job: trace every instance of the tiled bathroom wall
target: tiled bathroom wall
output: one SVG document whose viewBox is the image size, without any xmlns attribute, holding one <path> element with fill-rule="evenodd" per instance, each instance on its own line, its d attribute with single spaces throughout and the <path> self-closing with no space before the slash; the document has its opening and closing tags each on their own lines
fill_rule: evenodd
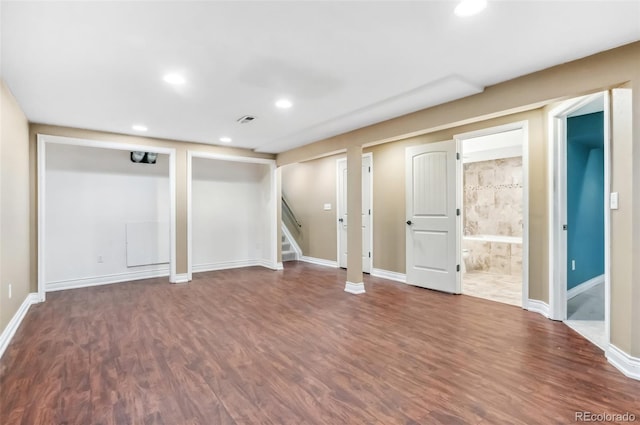
<svg viewBox="0 0 640 425">
<path fill-rule="evenodd" d="M 469 256 L 465 261 L 466 271 L 480 271 L 498 274 L 504 274 L 516 276 L 520 276 L 522 272 L 522 243 L 489 242 L 463 239 L 463 248 L 469 249 Z"/>
<path fill-rule="evenodd" d="M 515 157 L 464 164 L 464 236 L 488 235 L 521 237 L 523 220 L 522 157 Z M 522 269 L 522 244 L 491 241 L 482 241 L 463 239 L 463 248 L 468 249 L 470 254 L 465 263 L 467 271 L 481 271 L 499 274 L 521 275 Z"/>
<path fill-rule="evenodd" d="M 522 178 L 522 157 L 512 157 L 464 164 L 464 235 L 491 235 L 522 236 L 522 209 L 523 201 Z"/>
</svg>

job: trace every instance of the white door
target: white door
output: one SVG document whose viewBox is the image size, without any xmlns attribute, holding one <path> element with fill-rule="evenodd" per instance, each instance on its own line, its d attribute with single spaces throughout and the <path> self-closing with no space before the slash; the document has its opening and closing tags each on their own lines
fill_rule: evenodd
<svg viewBox="0 0 640 425">
<path fill-rule="evenodd" d="M 362 262 L 363 272 L 371 273 L 371 210 L 372 206 L 371 191 L 371 154 L 362 157 Z M 347 268 L 347 226 L 348 222 L 347 209 L 347 162 L 345 158 L 338 161 L 338 199 L 337 211 L 338 219 L 338 257 L 339 267 Z"/>
<path fill-rule="evenodd" d="M 456 141 L 448 141 L 406 148 L 406 277 L 407 283 L 431 289 L 452 293 L 460 293 L 460 282 L 458 268 L 459 218 L 457 214 L 457 176 Z"/>
</svg>

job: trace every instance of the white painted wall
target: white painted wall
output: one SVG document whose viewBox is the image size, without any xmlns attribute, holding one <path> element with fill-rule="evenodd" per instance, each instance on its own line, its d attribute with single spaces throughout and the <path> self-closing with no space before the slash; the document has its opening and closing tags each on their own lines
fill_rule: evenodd
<svg viewBox="0 0 640 425">
<path fill-rule="evenodd" d="M 129 159 L 129 152 L 125 151 L 56 144 L 49 144 L 46 151 L 46 254 L 45 277 L 47 290 L 63 289 L 117 281 L 123 281 L 155 275 L 168 275 L 168 264 L 127 267 L 126 242 L 126 224 L 138 222 L 169 222 L 170 212 L 169 185 L 169 155 L 159 155 L 156 164 L 134 164 Z M 171 239 L 168 232 L 165 238 Z"/>
<path fill-rule="evenodd" d="M 272 250 L 270 239 L 270 209 L 273 205 L 271 198 L 269 169 L 268 165 L 199 158 L 193 159 L 192 202 L 192 218 L 193 245 L 192 262 L 194 272 L 246 266 L 269 262 Z"/>
</svg>

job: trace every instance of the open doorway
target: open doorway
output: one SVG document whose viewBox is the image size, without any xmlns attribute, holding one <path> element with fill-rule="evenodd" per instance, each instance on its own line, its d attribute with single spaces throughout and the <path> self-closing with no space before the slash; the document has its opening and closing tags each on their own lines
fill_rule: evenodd
<svg viewBox="0 0 640 425">
<path fill-rule="evenodd" d="M 527 271 L 527 212 L 526 169 L 527 165 L 526 148 L 526 122 L 466 134 L 457 137 L 462 154 L 462 180 L 461 203 L 462 207 L 461 268 L 462 293 L 468 295 L 523 307 L 528 297 Z"/>
<path fill-rule="evenodd" d="M 604 351 L 608 345 L 607 328 L 607 300 L 608 286 L 606 277 L 608 226 L 609 139 L 608 130 L 608 93 L 604 92 L 564 102 L 551 112 L 550 129 L 554 132 L 552 137 L 556 150 L 552 150 L 554 179 L 556 190 L 553 195 L 553 214 L 552 237 L 554 254 L 552 265 L 554 287 L 551 292 L 552 318 L 563 321 Z"/>
<path fill-rule="evenodd" d="M 175 153 L 173 149 L 113 142 L 88 140 L 38 134 L 38 297 L 43 301 L 46 292 L 166 276 L 174 283 L 183 278 L 176 273 L 175 232 Z"/>
<path fill-rule="evenodd" d="M 373 202 L 372 197 L 372 153 L 367 153 L 362 155 L 362 268 L 364 273 L 371 273 L 372 267 L 372 225 L 373 221 L 372 212 L 372 208 Z M 338 222 L 337 227 L 337 250 L 338 266 L 347 269 L 347 228 L 348 224 L 347 203 L 347 162 L 346 158 L 341 158 L 337 160 L 337 218 Z"/>
</svg>

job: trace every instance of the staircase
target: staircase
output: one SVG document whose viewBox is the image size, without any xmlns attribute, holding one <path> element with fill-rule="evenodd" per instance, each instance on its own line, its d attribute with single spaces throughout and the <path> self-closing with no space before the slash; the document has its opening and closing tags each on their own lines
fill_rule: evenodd
<svg viewBox="0 0 640 425">
<path fill-rule="evenodd" d="M 302 254 L 298 245 L 295 241 L 301 234 L 302 224 L 297 219 L 284 195 L 282 197 L 282 227 L 283 231 L 281 243 L 282 243 L 282 262 L 298 260 L 298 255 L 302 255 Z"/>
<path fill-rule="evenodd" d="M 284 234 L 282 236 L 282 260 L 283 262 L 296 260 L 296 253 L 292 247 L 290 242 L 288 240 Z"/>
</svg>

